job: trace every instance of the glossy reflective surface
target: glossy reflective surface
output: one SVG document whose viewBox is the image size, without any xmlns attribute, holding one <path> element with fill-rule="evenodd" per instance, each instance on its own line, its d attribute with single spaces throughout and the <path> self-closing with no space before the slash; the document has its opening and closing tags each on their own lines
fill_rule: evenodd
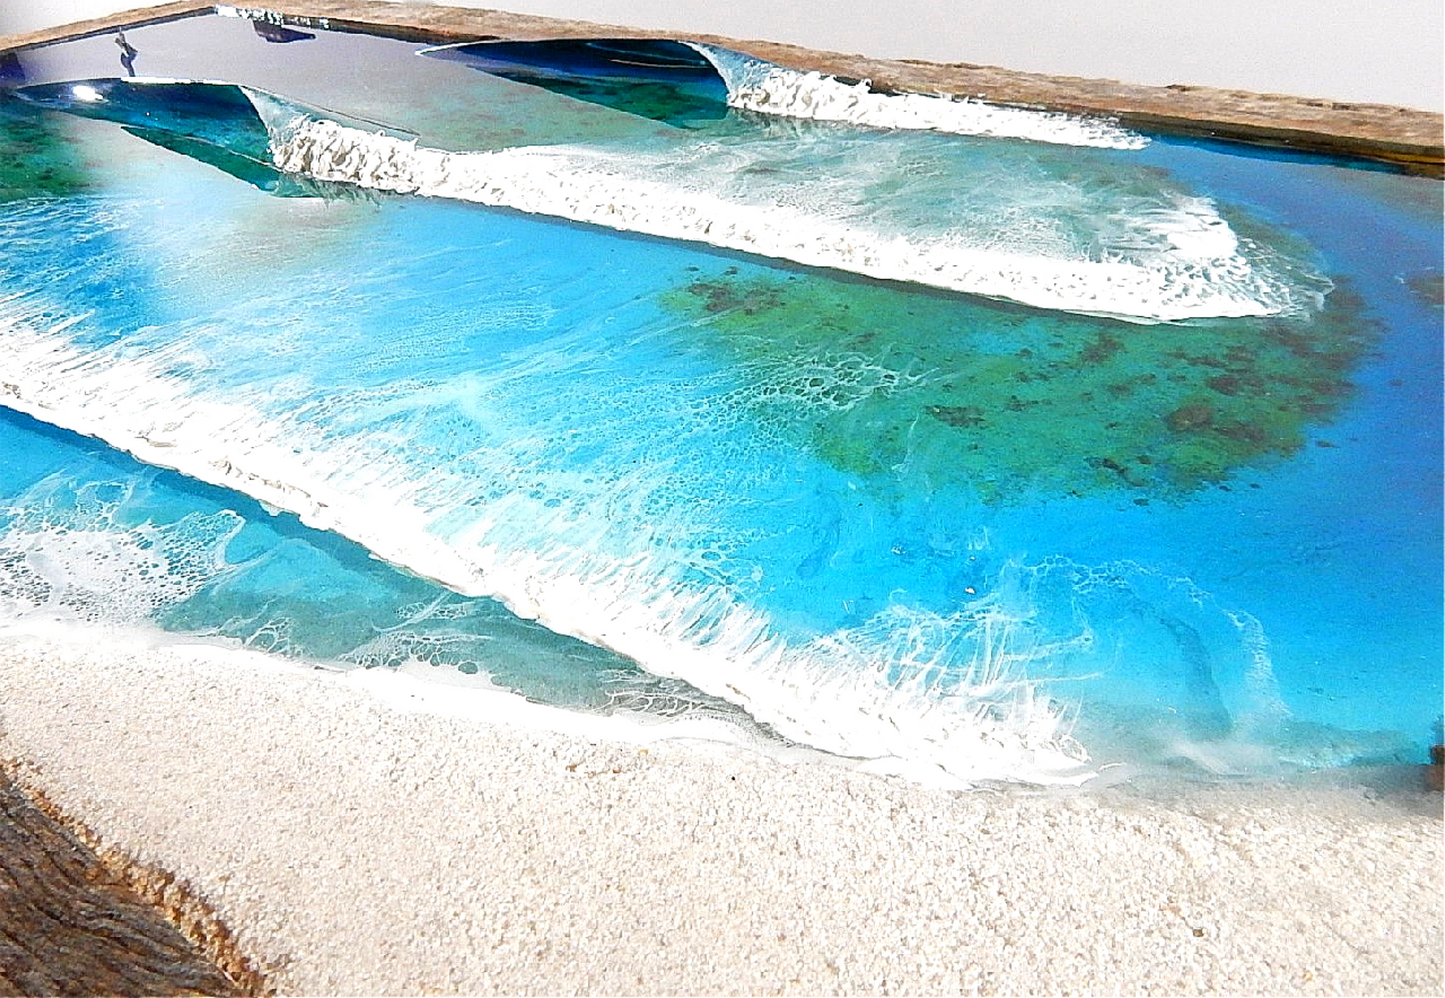
<svg viewBox="0 0 1445 998">
<path fill-rule="evenodd" d="M 967 778 L 1068 779 L 1113 760 L 1219 774 L 1417 758 L 1440 704 L 1440 183 L 1165 141 L 1073 146 L 1089 128 L 1039 121 L 1049 142 L 879 129 L 736 110 L 679 127 L 440 59 L 399 42 L 324 32 L 278 45 L 242 20 L 207 18 L 127 32 L 134 67 L 175 83 L 127 77 L 111 38 L 37 51 L 17 96 L 0 97 L 0 317 L 7 413 L 3 562 L 6 613 L 133 621 L 230 636 L 263 648 L 375 666 L 434 661 L 570 706 L 747 711 L 781 735 L 844 754 L 904 758 Z M 875 278 L 899 259 L 990 296 Z M 271 520 L 246 495 L 306 520 Z"/>
</svg>

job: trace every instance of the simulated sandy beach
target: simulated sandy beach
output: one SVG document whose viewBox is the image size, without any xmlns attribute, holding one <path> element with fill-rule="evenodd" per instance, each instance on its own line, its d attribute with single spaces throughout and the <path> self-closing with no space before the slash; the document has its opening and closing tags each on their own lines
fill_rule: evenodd
<svg viewBox="0 0 1445 998">
<path fill-rule="evenodd" d="M 809 758 L 783 759 L 715 741 L 655 739 L 689 732 L 570 717 L 500 696 L 389 674 L 310 671 L 250 654 L 197 646 L 150 647 L 95 633 L 73 643 L 11 638 L 0 652 L 0 750 L 20 776 L 109 849 L 173 875 L 214 911 L 271 990 L 294 994 L 1022 993 L 1439 994 L 1442 980 L 1441 798 L 1417 788 L 1418 769 L 1304 786 L 1149 787 L 1055 794 L 935 790 Z"/>
<path fill-rule="evenodd" d="M 0 791 L 9 777 L 135 881 L 247 990 L 285 994 L 1440 994 L 1445 991 L 1445 852 L 1441 794 L 1426 791 L 1424 765 L 1294 774 L 1290 780 L 1127 774 L 1096 757 L 1102 775 L 1082 788 L 983 787 L 963 792 L 882 774 L 850 761 L 770 742 L 715 718 L 672 721 L 581 715 L 543 707 L 433 669 L 337 671 L 165 635 L 45 623 L 0 629 Z M 1166 126 L 1318 151 L 1350 151 L 1435 176 L 1441 169 L 1440 115 L 1378 106 L 1039 77 L 983 67 L 888 63 L 749 42 L 754 50 L 808 68 L 866 73 L 881 83 L 1067 110 L 1113 110 L 1138 127 Z M 479 11 L 302 0 L 273 6 L 355 25 L 391 16 L 398 35 L 436 40 L 491 28 L 504 35 L 586 31 L 590 26 Z M 74 28 L 0 39 L 0 49 L 61 38 Z M 166 6 L 175 15 L 205 6 L 187 1 Z M 126 15 L 85 27 L 111 32 Z M 0 931 L 9 902 L 0 877 Z M 0 996 L 8 992 L 0 944 Z"/>
</svg>

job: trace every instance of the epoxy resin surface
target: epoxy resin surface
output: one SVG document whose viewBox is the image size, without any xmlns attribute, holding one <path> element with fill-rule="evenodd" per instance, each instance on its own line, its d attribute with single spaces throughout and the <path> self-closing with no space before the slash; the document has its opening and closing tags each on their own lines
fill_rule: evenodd
<svg viewBox="0 0 1445 998">
<path fill-rule="evenodd" d="M 1155 139 L 1099 122 L 910 96 L 778 69 L 726 50 L 684 43 L 430 50 L 390 40 L 211 15 L 23 52 L 0 96 L 0 419 L 0 609 L 10 626 L 55 619 L 165 628 L 343 664 L 458 670 L 566 707 L 714 713 L 817 748 L 949 779 L 1081 782 L 1112 762 L 1222 775 L 1420 758 L 1441 712 L 1440 182 Z"/>
</svg>

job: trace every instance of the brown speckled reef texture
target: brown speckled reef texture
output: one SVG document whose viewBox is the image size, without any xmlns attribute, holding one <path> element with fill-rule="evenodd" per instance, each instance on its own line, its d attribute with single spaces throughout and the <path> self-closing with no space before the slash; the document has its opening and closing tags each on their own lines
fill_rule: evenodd
<svg viewBox="0 0 1445 998">
<path fill-rule="evenodd" d="M 762 41 L 698 34 L 692 38 L 734 48 L 788 67 L 871 80 L 875 89 L 979 98 L 998 104 L 1109 116 L 1128 126 L 1148 131 L 1196 136 L 1382 161 L 1432 177 L 1445 175 L 1445 119 L 1438 113 L 1384 105 L 1355 103 L 1185 85 L 1142 86 L 1114 81 L 1049 76 L 965 63 L 940 64 L 911 60 L 883 60 Z M 243 5 L 276 11 L 294 20 L 325 18 L 332 29 L 364 30 L 428 43 L 492 37 L 520 39 L 589 36 L 664 36 L 672 33 L 492 11 L 384 3 L 371 0 L 274 0 Z M 0 52 L 89 33 L 99 33 L 158 18 L 187 16 L 213 9 L 214 4 L 184 0 L 31 34 L 0 36 Z"/>
</svg>

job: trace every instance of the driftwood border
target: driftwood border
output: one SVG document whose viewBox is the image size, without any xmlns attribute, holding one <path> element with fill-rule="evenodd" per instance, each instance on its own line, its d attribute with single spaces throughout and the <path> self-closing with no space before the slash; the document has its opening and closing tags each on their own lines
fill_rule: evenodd
<svg viewBox="0 0 1445 998">
<path fill-rule="evenodd" d="M 1413 173 L 1445 177 L 1445 117 L 1438 113 L 1379 104 L 1357 103 L 1187 85 L 1143 86 L 1108 80 L 1057 77 L 964 63 L 941 64 L 914 60 L 883 60 L 763 41 L 696 33 L 689 38 L 729 47 L 789 67 L 872 81 L 874 89 L 982 99 L 1001 105 L 1104 116 L 1144 131 L 1206 138 L 1379 162 Z M 299 25 L 323 21 L 330 29 L 359 31 L 429 43 L 485 38 L 529 39 L 585 36 L 674 37 L 677 33 L 477 9 L 406 5 L 368 0 L 254 0 L 234 5 L 270 10 Z M 100 33 L 143 23 L 209 13 L 217 4 L 200 0 L 178 1 L 37 32 L 0 36 L 0 53 Z"/>
<path fill-rule="evenodd" d="M 140 863 L 115 848 L 109 848 L 84 826 L 71 820 L 39 790 L 39 775 L 17 761 L 0 758 L 0 995 L 213 995 L 231 998 L 269 993 L 264 977 L 240 951 L 229 928 L 195 892 L 172 875 Z"/>
</svg>

